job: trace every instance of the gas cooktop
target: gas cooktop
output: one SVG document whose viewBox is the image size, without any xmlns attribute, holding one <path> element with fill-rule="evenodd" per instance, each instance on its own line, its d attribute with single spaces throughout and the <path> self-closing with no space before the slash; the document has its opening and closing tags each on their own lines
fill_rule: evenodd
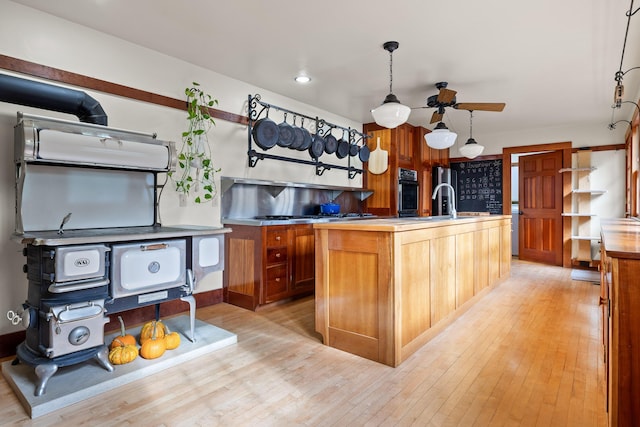
<svg viewBox="0 0 640 427">
<path fill-rule="evenodd" d="M 275 225 L 298 224 L 343 220 L 358 219 L 371 219 L 377 216 L 369 213 L 339 213 L 337 214 L 323 214 L 301 215 L 262 215 L 249 218 L 228 218 L 222 219 L 222 224 L 251 225 L 259 226 L 264 225 Z"/>
</svg>

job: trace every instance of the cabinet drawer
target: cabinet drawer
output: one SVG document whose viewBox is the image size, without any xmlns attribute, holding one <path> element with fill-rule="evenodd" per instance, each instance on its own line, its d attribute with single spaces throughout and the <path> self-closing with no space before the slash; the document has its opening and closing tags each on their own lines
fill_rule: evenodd
<svg viewBox="0 0 640 427">
<path fill-rule="evenodd" d="M 273 264 L 286 262 L 287 258 L 287 247 L 275 247 L 273 248 L 267 248 L 267 264 Z"/>
<path fill-rule="evenodd" d="M 266 236 L 266 246 L 282 246 L 288 244 L 287 233 L 287 229 L 282 229 L 278 230 L 271 230 L 267 231 Z"/>
<path fill-rule="evenodd" d="M 283 293 L 286 293 L 288 289 L 288 282 L 287 275 L 288 273 L 286 264 L 267 268 L 266 292 L 267 300 L 268 302 L 269 297 Z"/>
</svg>

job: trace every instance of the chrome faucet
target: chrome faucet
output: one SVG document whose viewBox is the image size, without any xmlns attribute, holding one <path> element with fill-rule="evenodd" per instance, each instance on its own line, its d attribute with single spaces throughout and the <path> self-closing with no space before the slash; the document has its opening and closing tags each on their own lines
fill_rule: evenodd
<svg viewBox="0 0 640 427">
<path fill-rule="evenodd" d="M 433 193 L 432 199 L 435 200 L 437 195 L 438 190 L 442 187 L 446 187 L 450 189 L 451 191 L 451 203 L 449 204 L 450 214 L 453 220 L 457 218 L 456 203 L 455 191 L 454 189 L 450 184 L 446 183 L 442 183 L 440 184 L 439 184 L 434 188 Z"/>
</svg>

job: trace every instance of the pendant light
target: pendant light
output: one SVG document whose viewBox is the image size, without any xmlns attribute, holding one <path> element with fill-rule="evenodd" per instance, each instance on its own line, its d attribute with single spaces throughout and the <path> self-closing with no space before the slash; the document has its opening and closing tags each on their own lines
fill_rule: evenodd
<svg viewBox="0 0 640 427">
<path fill-rule="evenodd" d="M 470 137 L 463 146 L 459 148 L 460 153 L 464 156 L 470 159 L 475 158 L 483 152 L 484 146 L 478 144 L 472 136 L 472 122 L 473 112 L 474 111 L 470 110 Z"/>
<path fill-rule="evenodd" d="M 454 144 L 457 137 L 456 133 L 450 131 L 443 122 L 439 122 L 436 126 L 432 132 L 425 134 L 424 138 L 428 146 L 435 149 L 445 149 L 450 147 Z"/>
<path fill-rule="evenodd" d="M 371 111 L 374 119 L 377 124 L 383 127 L 392 129 L 406 122 L 408 119 L 411 109 L 407 106 L 403 105 L 393 93 L 392 88 L 392 52 L 399 47 L 399 43 L 396 41 L 388 41 L 383 44 L 383 48 L 389 52 L 390 56 L 390 76 L 389 93 L 386 97 L 381 105 Z"/>
</svg>

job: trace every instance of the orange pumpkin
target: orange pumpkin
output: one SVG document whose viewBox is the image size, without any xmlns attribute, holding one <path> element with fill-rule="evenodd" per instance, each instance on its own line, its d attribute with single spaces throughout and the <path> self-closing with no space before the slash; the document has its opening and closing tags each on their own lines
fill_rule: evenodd
<svg viewBox="0 0 640 427">
<path fill-rule="evenodd" d="M 141 345 L 152 337 L 154 328 L 157 329 L 156 333 L 156 337 L 160 339 L 164 339 L 164 325 L 160 320 L 156 321 L 146 322 L 141 329 L 140 336 L 140 343 Z"/>
<path fill-rule="evenodd" d="M 159 322 L 153 321 L 151 326 L 152 334 L 150 338 L 146 340 L 142 345 L 140 350 L 140 354 L 143 358 L 148 359 L 154 359 L 162 356 L 166 349 L 166 345 L 164 339 L 164 329 L 163 332 L 163 336 L 159 339 L 157 332 L 159 331 L 158 326 Z"/>
<path fill-rule="evenodd" d="M 121 316 L 117 316 L 120 323 L 120 335 L 113 339 L 109 347 L 111 351 L 114 347 L 129 345 L 135 346 L 137 345 L 136 340 L 134 336 L 129 334 L 126 334 L 124 322 Z"/>
<path fill-rule="evenodd" d="M 172 350 L 176 348 L 180 345 L 180 336 L 177 331 L 171 332 L 168 327 L 169 326 L 164 325 L 164 329 L 165 331 L 164 338 L 167 351 L 168 350 Z"/>
<path fill-rule="evenodd" d="M 111 363 L 115 365 L 125 364 L 130 362 L 134 360 L 138 355 L 138 350 L 135 345 L 125 344 L 118 338 L 115 338 L 114 341 L 118 341 L 118 344 L 111 349 L 109 353 L 108 358 Z"/>
</svg>

